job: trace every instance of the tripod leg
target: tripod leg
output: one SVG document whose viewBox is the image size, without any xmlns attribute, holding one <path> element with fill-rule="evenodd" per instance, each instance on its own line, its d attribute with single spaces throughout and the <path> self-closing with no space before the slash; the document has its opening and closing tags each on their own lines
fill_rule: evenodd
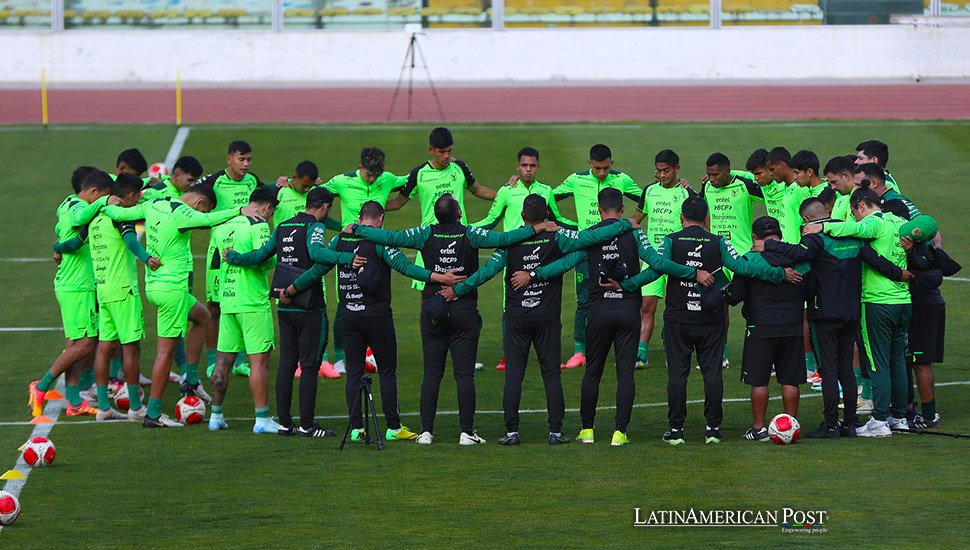
<svg viewBox="0 0 970 550">
<path fill-rule="evenodd" d="M 348 421 L 347 427 L 345 431 L 345 434 L 339 448 L 339 451 L 343 449 L 348 437 L 352 427 L 352 415 L 350 415 Z M 361 402 L 361 397 L 359 393 L 358 393 L 352 410 L 356 410 Z"/>
<path fill-rule="evenodd" d="M 373 417 L 374 427 L 376 435 L 376 440 L 378 445 L 379 451 L 384 449 L 382 437 L 380 430 L 379 424 L 379 420 L 377 415 L 372 392 L 368 392 L 369 402 L 370 407 Z"/>
<path fill-rule="evenodd" d="M 431 77 L 427 63 L 419 44 L 414 36 L 413 40 L 414 48 L 420 56 L 422 64 L 425 70 L 433 97 L 434 97 L 439 113 L 443 122 L 446 120 L 442 105 Z M 412 61 L 414 54 L 412 51 Z"/>
<path fill-rule="evenodd" d="M 392 99 L 387 118 L 388 123 L 391 120 L 395 104 L 400 91 L 404 76 L 405 70 L 407 70 L 410 64 L 413 72 L 413 48 L 415 43 L 412 35 L 412 39 L 408 46 L 399 76 Z"/>
</svg>

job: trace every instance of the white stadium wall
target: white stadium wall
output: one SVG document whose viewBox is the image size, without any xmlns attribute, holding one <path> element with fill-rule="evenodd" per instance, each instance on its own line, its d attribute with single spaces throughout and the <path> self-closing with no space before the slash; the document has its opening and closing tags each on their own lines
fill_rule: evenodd
<svg viewBox="0 0 970 550">
<path fill-rule="evenodd" d="M 418 37 L 436 83 L 506 85 L 518 83 L 569 82 L 591 83 L 632 81 L 667 83 L 690 81 L 830 81 L 945 79 L 970 79 L 970 28 L 899 25 L 836 26 L 652 29 L 433 30 Z M 37 82 L 42 67 L 53 85 L 81 84 L 171 86 L 178 70 L 185 84 L 338 86 L 342 84 L 393 85 L 397 80 L 409 39 L 404 32 L 349 32 L 185 31 L 78 31 L 55 33 L 5 32 L 0 35 L 0 86 Z M 415 82 L 426 81 L 419 69 Z"/>
</svg>

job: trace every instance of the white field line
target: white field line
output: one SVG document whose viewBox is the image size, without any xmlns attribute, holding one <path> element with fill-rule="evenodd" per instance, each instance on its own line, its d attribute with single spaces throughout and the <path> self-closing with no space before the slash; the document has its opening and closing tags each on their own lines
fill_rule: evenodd
<svg viewBox="0 0 970 550">
<path fill-rule="evenodd" d="M 190 133 L 190 127 L 184 126 L 178 129 L 164 162 L 165 166 L 171 171 L 175 163 L 180 156 L 185 143 Z"/>
</svg>

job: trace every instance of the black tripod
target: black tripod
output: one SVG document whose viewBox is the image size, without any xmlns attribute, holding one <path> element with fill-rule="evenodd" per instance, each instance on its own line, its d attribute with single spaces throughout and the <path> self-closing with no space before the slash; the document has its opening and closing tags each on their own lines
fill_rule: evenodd
<svg viewBox="0 0 970 550">
<path fill-rule="evenodd" d="M 416 64 L 416 54 L 421 57 L 423 67 L 427 76 L 431 91 L 436 103 L 442 121 L 445 121 L 445 117 L 441 103 L 430 75 L 426 61 L 417 39 L 417 33 L 411 33 L 409 43 L 405 57 L 389 110 L 387 121 L 391 120 L 395 103 L 402 86 L 405 70 L 408 70 L 408 106 L 407 117 L 410 121 L 412 117 L 413 83 L 413 75 Z"/>
<path fill-rule="evenodd" d="M 365 435 L 365 444 L 370 444 L 376 441 L 379 450 L 384 450 L 384 447 L 371 388 L 372 382 L 372 376 L 363 376 L 360 385 L 352 410 L 356 410 L 358 406 L 363 405 L 363 428 Z M 351 415 L 344 436 L 339 448 L 343 449 L 352 428 L 353 417 Z M 376 437 L 375 439 L 370 438 L 370 430 L 371 416 L 373 416 L 373 426 Z"/>
</svg>

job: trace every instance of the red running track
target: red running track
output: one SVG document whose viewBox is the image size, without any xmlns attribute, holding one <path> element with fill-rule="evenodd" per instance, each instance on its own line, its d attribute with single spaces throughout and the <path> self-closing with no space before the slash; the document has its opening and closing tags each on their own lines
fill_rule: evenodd
<svg viewBox="0 0 970 550">
<path fill-rule="evenodd" d="M 621 86 L 580 86 L 448 87 L 437 90 L 448 122 L 627 121 L 690 121 L 841 119 L 970 119 L 970 84 L 912 84 L 778 86 L 768 85 Z M 192 88 L 183 90 L 183 124 L 218 123 L 369 123 L 386 121 L 394 88 Z M 173 89 L 56 89 L 48 91 L 50 124 L 111 123 L 173 123 L 175 119 L 175 94 Z M 35 124 L 41 122 L 40 90 L 0 90 L 0 124 Z M 412 121 L 441 120 L 428 87 L 414 90 Z M 401 91 L 392 121 L 407 121 L 407 92 Z"/>
</svg>

